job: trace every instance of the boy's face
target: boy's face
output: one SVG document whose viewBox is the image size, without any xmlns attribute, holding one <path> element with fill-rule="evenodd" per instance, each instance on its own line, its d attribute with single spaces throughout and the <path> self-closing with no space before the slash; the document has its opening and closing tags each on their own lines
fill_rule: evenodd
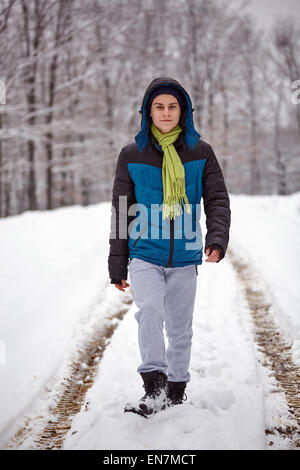
<svg viewBox="0 0 300 470">
<path fill-rule="evenodd" d="M 168 133 L 176 127 L 179 122 L 181 113 L 180 107 L 178 101 L 175 96 L 166 94 L 162 94 L 157 96 L 153 101 L 151 107 L 150 115 L 155 126 L 163 133 Z"/>
</svg>

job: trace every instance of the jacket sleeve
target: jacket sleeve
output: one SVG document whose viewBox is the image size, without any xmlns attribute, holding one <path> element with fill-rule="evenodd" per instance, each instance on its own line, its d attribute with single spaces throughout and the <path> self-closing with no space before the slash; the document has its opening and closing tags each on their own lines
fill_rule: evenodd
<svg viewBox="0 0 300 470">
<path fill-rule="evenodd" d="M 128 236 L 128 226 L 135 216 L 128 216 L 128 210 L 131 204 L 136 203 L 134 184 L 128 171 L 126 150 L 123 147 L 118 158 L 115 174 L 112 193 L 111 218 L 109 244 L 108 268 L 110 280 L 116 280 L 127 279 L 127 268 L 129 259 Z M 119 197 L 123 195 L 121 204 Z"/>
<path fill-rule="evenodd" d="M 204 209 L 206 216 L 206 223 L 207 231 L 205 239 L 205 250 L 214 244 L 218 245 L 222 248 L 221 259 L 225 256 L 229 240 L 229 233 L 231 218 L 230 202 L 221 168 L 218 162 L 214 152 L 211 146 L 208 144 L 207 155 L 207 160 L 204 168 L 203 177 L 203 199 Z"/>
</svg>

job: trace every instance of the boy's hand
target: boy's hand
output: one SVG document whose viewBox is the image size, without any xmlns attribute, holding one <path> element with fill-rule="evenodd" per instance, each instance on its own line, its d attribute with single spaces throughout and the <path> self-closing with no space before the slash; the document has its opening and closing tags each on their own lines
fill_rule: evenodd
<svg viewBox="0 0 300 470">
<path fill-rule="evenodd" d="M 126 280 L 122 280 L 122 284 L 115 284 L 115 287 L 118 289 L 122 291 L 125 291 L 126 288 L 130 286 L 131 285 L 127 283 Z"/>
<path fill-rule="evenodd" d="M 218 262 L 220 258 L 220 250 L 218 249 L 214 249 L 211 254 L 210 251 L 210 247 L 208 247 L 205 251 L 206 256 L 208 256 L 208 258 L 204 261 L 209 262 Z"/>
</svg>

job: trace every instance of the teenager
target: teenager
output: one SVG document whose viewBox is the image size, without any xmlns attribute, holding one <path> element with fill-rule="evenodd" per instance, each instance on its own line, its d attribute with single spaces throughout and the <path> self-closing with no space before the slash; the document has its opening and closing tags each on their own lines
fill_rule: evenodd
<svg viewBox="0 0 300 470">
<path fill-rule="evenodd" d="M 140 112 L 142 116 L 140 129 L 133 142 L 123 147 L 117 161 L 112 198 L 112 214 L 108 266 L 111 282 L 122 292 L 131 285 L 126 282 L 129 271 L 135 302 L 139 310 L 134 314 L 138 324 L 138 336 L 140 352 L 142 361 L 137 370 L 143 380 L 145 395 L 135 403 L 127 403 L 124 410 L 148 417 L 169 406 L 180 404 L 186 398 L 185 389 L 190 379 L 189 367 L 192 341 L 192 323 L 197 282 L 197 266 L 202 264 L 203 250 L 200 222 L 200 203 L 203 198 L 207 230 L 204 249 L 207 262 L 217 263 L 224 258 L 228 245 L 231 214 L 230 203 L 222 172 L 212 147 L 204 141 L 194 127 L 192 103 L 188 93 L 177 80 L 167 77 L 161 77 L 153 80 L 145 91 Z M 164 327 L 169 341 L 166 350 L 164 339 Z"/>
</svg>

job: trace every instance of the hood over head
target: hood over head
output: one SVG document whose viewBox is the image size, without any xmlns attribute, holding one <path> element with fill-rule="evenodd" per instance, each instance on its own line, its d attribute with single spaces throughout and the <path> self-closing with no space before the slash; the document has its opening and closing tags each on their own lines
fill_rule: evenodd
<svg viewBox="0 0 300 470">
<path fill-rule="evenodd" d="M 191 100 L 187 92 L 179 82 L 172 78 L 168 77 L 160 77 L 153 80 L 147 88 L 144 95 L 141 108 L 139 112 L 142 114 L 141 125 L 141 129 L 135 137 L 135 141 L 140 152 L 149 144 L 149 132 L 151 124 L 151 119 L 147 111 L 147 103 L 149 96 L 154 89 L 163 86 L 171 86 L 177 88 L 184 96 L 186 103 L 185 108 L 181 114 L 179 124 L 183 128 L 184 140 L 187 146 L 193 150 L 201 135 L 195 130 L 193 122 L 193 110 Z"/>
</svg>

